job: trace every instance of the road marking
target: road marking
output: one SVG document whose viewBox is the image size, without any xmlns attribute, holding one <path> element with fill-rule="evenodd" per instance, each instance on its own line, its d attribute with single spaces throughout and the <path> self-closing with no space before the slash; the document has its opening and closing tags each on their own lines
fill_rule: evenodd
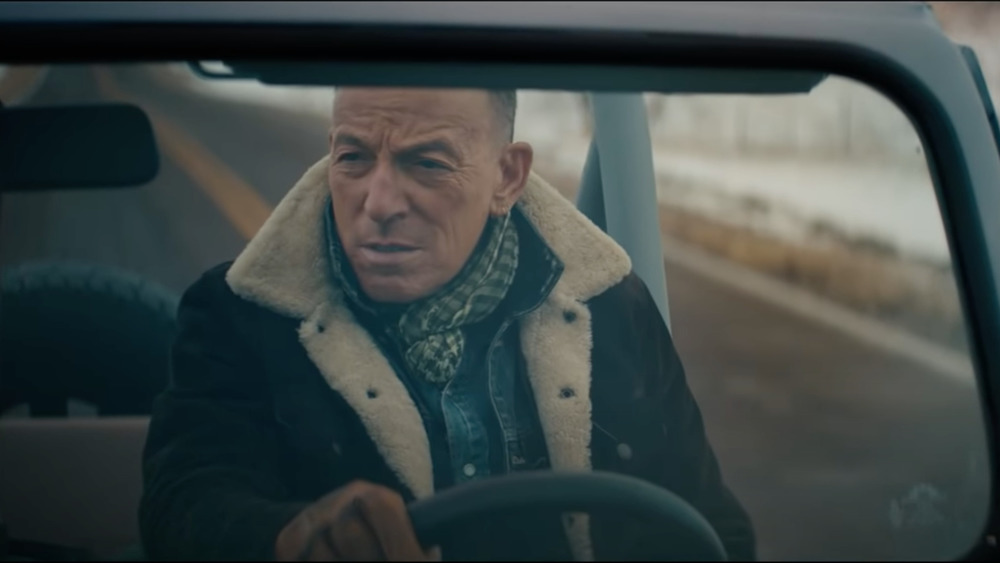
<svg viewBox="0 0 1000 563">
<path fill-rule="evenodd" d="M 250 240 L 271 214 L 272 208 L 259 194 L 256 190 L 194 138 L 186 133 L 156 109 L 145 103 L 141 104 L 122 91 L 107 68 L 93 67 L 93 72 L 101 94 L 111 99 L 140 105 L 150 118 L 158 140 L 164 151 L 214 203 L 230 223 L 245 240 Z"/>
<path fill-rule="evenodd" d="M 17 66 L 6 67 L 5 72 L 0 78 L 0 99 L 6 107 L 19 105 L 31 99 L 38 91 L 44 83 L 49 73 L 49 66 Z"/>
<path fill-rule="evenodd" d="M 706 278 L 736 289 L 760 300 L 780 307 L 805 318 L 834 329 L 863 342 L 914 361 L 963 384 L 974 386 L 976 382 L 970 357 L 888 324 L 862 315 L 790 284 L 734 264 L 665 235 L 662 239 L 665 259 Z"/>
<path fill-rule="evenodd" d="M 883 322 L 862 315 L 792 285 L 726 261 L 694 247 L 665 236 L 662 241 L 666 260 L 707 278 L 841 332 L 860 341 L 914 361 L 966 385 L 976 385 L 970 356 L 952 350 Z M 209 197 L 237 230 L 247 240 L 251 239 L 273 210 L 253 188 L 199 143 L 157 111 L 144 104 L 143 108 L 149 115 L 159 139 L 167 153 Z M 94 71 L 101 94 L 113 99 L 135 103 L 120 89 L 107 69 L 95 66 Z"/>
</svg>

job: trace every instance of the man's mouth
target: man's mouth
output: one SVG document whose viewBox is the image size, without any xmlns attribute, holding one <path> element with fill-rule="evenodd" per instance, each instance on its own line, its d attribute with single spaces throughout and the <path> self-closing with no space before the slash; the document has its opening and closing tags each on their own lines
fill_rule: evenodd
<svg viewBox="0 0 1000 563">
<path fill-rule="evenodd" d="M 407 252 L 417 250 L 417 248 L 412 246 L 396 243 L 375 243 L 363 245 L 364 248 L 381 253 L 396 253 Z"/>
</svg>

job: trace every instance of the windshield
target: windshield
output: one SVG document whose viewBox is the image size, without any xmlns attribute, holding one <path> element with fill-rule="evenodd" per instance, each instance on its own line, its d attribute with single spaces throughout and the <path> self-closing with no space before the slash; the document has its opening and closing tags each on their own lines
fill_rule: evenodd
<svg viewBox="0 0 1000 563">
<path fill-rule="evenodd" d="M 923 146 L 908 117 L 890 100 L 865 84 L 835 74 L 802 91 L 777 93 L 412 90 L 278 86 L 247 79 L 211 80 L 180 63 L 2 67 L 0 97 L 8 109 L 115 101 L 140 106 L 152 124 L 161 161 L 156 179 L 138 188 L 4 194 L 0 222 L 0 264 L 4 273 L 4 392 L 5 422 L 48 413 L 86 419 L 108 412 L 154 418 L 145 452 L 144 509 L 136 523 L 136 492 L 98 517 L 70 508 L 57 520 L 27 506 L 46 494 L 26 461 L 0 501 L 10 534 L 84 548 L 116 549 L 140 539 L 173 556 L 210 542 L 180 519 L 189 510 L 230 549 L 230 528 L 213 528 L 213 515 L 271 538 L 306 507 L 359 478 L 400 491 L 407 502 L 483 478 L 533 469 L 599 470 L 631 475 L 674 492 L 705 516 L 729 552 L 766 560 L 954 558 L 969 550 L 985 522 L 991 485 L 982 413 L 953 263 Z M 627 557 L 619 532 L 653 551 L 657 531 L 640 521 L 593 514 L 589 522 L 590 550 Z M 158 400 L 134 411 L 98 403 L 155 371 Z M 521 550 L 563 533 L 574 555 L 573 528 L 504 527 Z M 68 406 L 48 411 L 32 402 L 57 379 L 73 381 Z M 285 510 L 248 524 L 253 503 L 235 499 L 236 486 Z M 996 49 L 977 51 L 996 104 Z M 146 368 L 120 368 L 142 355 L 130 349 L 153 350 Z M 199 482 L 199 508 L 180 483 Z"/>
</svg>

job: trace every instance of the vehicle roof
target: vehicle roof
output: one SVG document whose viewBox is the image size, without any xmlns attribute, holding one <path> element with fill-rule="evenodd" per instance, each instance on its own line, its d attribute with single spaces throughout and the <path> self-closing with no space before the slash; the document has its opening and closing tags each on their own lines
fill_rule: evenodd
<svg viewBox="0 0 1000 563">
<path fill-rule="evenodd" d="M 774 30 L 802 20 L 837 27 L 860 21 L 936 23 L 928 2 L 577 2 L 570 11 L 563 2 L 225 2 L 2 2 L 0 6 L 0 23 L 69 21 L 155 23 L 275 23 L 395 25 L 578 29 L 582 30 L 739 33 L 752 33 L 758 29 Z"/>
</svg>

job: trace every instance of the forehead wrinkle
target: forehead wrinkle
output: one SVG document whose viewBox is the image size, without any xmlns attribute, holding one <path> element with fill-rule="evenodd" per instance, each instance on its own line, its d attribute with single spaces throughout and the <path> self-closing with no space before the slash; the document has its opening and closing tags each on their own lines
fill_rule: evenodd
<svg viewBox="0 0 1000 563">
<path fill-rule="evenodd" d="M 401 95 L 358 99 L 353 97 L 343 104 L 343 94 L 335 99 L 332 124 L 335 130 L 348 126 L 355 133 L 369 133 L 383 129 L 389 131 L 393 137 L 404 136 L 407 144 L 421 142 L 438 133 L 445 132 L 445 136 L 455 142 L 472 143 L 489 136 L 489 126 L 492 122 L 492 113 L 485 114 L 485 123 L 480 123 L 469 115 L 454 111 L 443 99 L 422 109 L 414 101 L 414 96 Z M 492 102 L 487 100 L 483 111 L 492 112 Z M 467 147 L 456 146 L 456 150 Z M 447 134 L 456 131 L 455 135 Z"/>
<path fill-rule="evenodd" d="M 455 126 L 450 124 L 418 124 L 414 126 L 394 128 L 388 127 L 379 132 L 379 127 L 358 127 L 353 124 L 344 124 L 334 129 L 334 144 L 337 145 L 339 140 L 349 141 L 352 137 L 362 142 L 366 149 L 375 150 L 380 146 L 387 144 L 391 152 L 400 154 L 410 152 L 414 149 L 439 143 L 451 148 L 454 157 L 461 158 L 469 151 L 469 143 L 474 137 L 474 130 L 464 125 Z M 405 129 L 418 129 L 412 133 Z"/>
</svg>

